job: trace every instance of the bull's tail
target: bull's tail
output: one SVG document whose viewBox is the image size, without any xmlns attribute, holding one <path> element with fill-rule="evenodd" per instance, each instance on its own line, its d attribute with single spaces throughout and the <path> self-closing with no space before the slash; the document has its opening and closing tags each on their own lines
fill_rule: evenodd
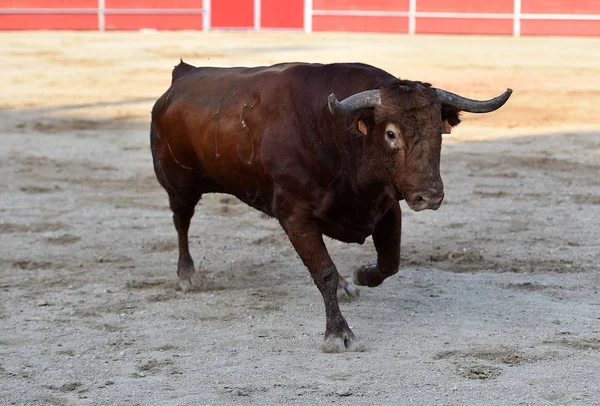
<svg viewBox="0 0 600 406">
<path fill-rule="evenodd" d="M 181 77 L 188 73 L 190 71 L 196 67 L 186 63 L 181 59 L 180 58 L 180 63 L 174 67 L 173 71 L 172 72 L 172 84 Z"/>
</svg>

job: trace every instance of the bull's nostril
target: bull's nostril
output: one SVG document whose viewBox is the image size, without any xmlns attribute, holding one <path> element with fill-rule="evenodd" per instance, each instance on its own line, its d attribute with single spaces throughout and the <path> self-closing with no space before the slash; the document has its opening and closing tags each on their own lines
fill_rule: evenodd
<svg viewBox="0 0 600 406">
<path fill-rule="evenodd" d="M 426 199 L 422 196 L 416 196 L 414 200 L 415 203 L 421 203 L 425 201 Z"/>
</svg>

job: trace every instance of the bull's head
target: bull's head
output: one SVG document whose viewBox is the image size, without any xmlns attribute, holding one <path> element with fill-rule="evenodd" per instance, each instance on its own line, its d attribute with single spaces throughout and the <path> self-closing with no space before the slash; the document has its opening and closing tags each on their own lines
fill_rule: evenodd
<svg viewBox="0 0 600 406">
<path fill-rule="evenodd" d="M 368 164 L 370 173 L 383 177 L 382 181 L 391 186 L 390 193 L 399 199 L 405 198 L 408 204 L 413 210 L 436 209 L 440 206 L 444 196 L 443 184 L 440 174 L 440 159 L 442 134 L 449 133 L 452 127 L 459 125 L 459 112 L 486 113 L 498 109 L 506 102 L 512 93 L 511 89 L 491 100 L 479 101 L 466 98 L 441 89 L 434 88 L 426 83 L 407 81 L 399 81 L 392 85 L 355 94 L 339 102 L 333 93 L 329 96 L 328 105 L 332 115 L 345 115 L 349 113 L 361 111 L 365 114 L 358 114 L 353 125 L 365 138 L 365 154 L 369 155 Z"/>
</svg>

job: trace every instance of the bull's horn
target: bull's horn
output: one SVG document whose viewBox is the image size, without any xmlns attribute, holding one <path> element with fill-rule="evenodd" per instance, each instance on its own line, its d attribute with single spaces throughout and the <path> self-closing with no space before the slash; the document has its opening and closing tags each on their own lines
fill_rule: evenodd
<svg viewBox="0 0 600 406">
<path fill-rule="evenodd" d="M 471 99 L 446 91 L 442 89 L 436 88 L 439 102 L 442 104 L 457 108 L 459 110 L 474 113 L 487 113 L 496 110 L 504 105 L 511 95 L 512 89 L 508 89 L 501 95 L 492 99 L 483 101 L 475 100 Z"/>
<path fill-rule="evenodd" d="M 340 102 L 337 99 L 334 93 L 330 94 L 328 98 L 328 106 L 331 113 L 337 116 L 345 115 L 351 112 L 367 108 L 372 108 L 381 105 L 381 96 L 379 90 L 368 90 L 350 96 Z"/>
</svg>

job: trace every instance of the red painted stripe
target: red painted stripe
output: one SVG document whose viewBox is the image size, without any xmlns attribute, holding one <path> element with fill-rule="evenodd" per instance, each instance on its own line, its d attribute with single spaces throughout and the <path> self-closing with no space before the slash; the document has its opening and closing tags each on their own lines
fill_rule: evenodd
<svg viewBox="0 0 600 406">
<path fill-rule="evenodd" d="M 525 13 L 552 14 L 600 14 L 600 1 L 596 0 L 526 0 L 522 0 L 522 12 Z"/>
<path fill-rule="evenodd" d="M 437 34 L 489 34 L 493 35 L 508 34 L 512 34 L 513 30 L 513 19 L 504 20 L 496 19 L 472 19 L 450 18 L 416 18 L 416 33 Z"/>
<path fill-rule="evenodd" d="M 254 25 L 254 5 L 253 0 L 216 0 L 211 2 L 211 27 L 218 28 L 252 28 Z"/>
<path fill-rule="evenodd" d="M 472 0 L 451 1 L 445 0 L 416 0 L 417 11 L 438 12 L 457 12 L 480 13 L 512 13 L 514 8 L 514 0 L 494 0 L 490 1 Z"/>
<path fill-rule="evenodd" d="M 364 32 L 402 33 L 408 33 L 408 18 L 402 17 L 366 17 L 344 16 L 314 16 L 313 21 L 313 31 L 341 31 Z"/>
<path fill-rule="evenodd" d="M 304 21 L 303 18 L 304 4 L 303 0 L 287 0 L 285 3 L 280 0 L 261 0 L 261 28 L 286 28 L 299 29 L 303 28 Z"/>
<path fill-rule="evenodd" d="M 161 30 L 201 29 L 202 29 L 202 15 L 198 14 L 190 15 L 175 15 L 164 14 L 158 15 L 154 14 L 150 15 L 124 15 L 113 14 L 106 15 L 105 26 L 107 30 L 136 30 L 144 28 L 151 28 Z"/>
<path fill-rule="evenodd" d="M 0 0 L 0 8 L 97 8 L 98 4 L 98 0 Z"/>
<path fill-rule="evenodd" d="M 521 35 L 541 35 L 564 36 L 600 36 L 600 21 L 586 21 L 564 20 L 521 20 Z"/>
<path fill-rule="evenodd" d="M 202 8 L 202 0 L 105 0 L 105 8 L 128 8 L 132 9 L 141 8 L 178 9 L 183 9 L 187 8 L 200 9 Z M 216 0 L 214 2 L 216 3 L 220 0 Z"/>
<path fill-rule="evenodd" d="M 93 30 L 98 29 L 98 18 L 96 14 L 86 15 L 63 15 L 59 14 L 51 15 L 38 15 L 0 14 L 0 30 Z"/>
<path fill-rule="evenodd" d="M 313 9 L 318 10 L 366 10 L 389 11 L 409 11 L 409 0 L 313 0 Z"/>
</svg>

